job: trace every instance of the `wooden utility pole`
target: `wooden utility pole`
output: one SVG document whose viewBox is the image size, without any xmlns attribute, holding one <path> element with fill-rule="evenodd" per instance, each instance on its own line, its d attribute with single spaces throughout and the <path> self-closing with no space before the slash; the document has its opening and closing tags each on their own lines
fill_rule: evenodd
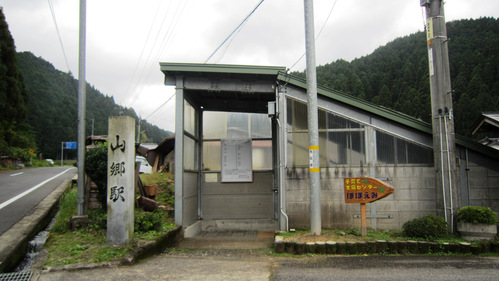
<svg viewBox="0 0 499 281">
<path fill-rule="evenodd" d="M 438 209 L 442 210 L 451 232 L 454 230 L 454 215 L 460 204 L 459 190 L 456 176 L 457 169 L 455 145 L 454 119 L 453 114 L 452 96 L 448 50 L 448 42 L 444 12 L 444 3 L 440 0 L 420 0 L 421 6 L 425 8 L 426 14 L 426 28 L 429 63 L 429 69 L 431 96 L 431 108 L 433 139 L 433 145 L 436 173 L 437 199 L 442 199 L 437 201 L 437 205 Z"/>
</svg>

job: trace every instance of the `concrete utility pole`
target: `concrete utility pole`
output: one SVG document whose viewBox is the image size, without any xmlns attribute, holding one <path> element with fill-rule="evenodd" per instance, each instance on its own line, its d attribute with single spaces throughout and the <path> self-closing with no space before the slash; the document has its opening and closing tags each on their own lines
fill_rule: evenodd
<svg viewBox="0 0 499 281">
<path fill-rule="evenodd" d="M 442 190 L 437 192 L 437 198 L 439 198 L 438 193 L 442 195 L 442 200 L 437 201 L 437 205 L 442 211 L 452 233 L 454 229 L 454 216 L 460 205 L 460 200 L 459 191 L 456 174 L 457 170 L 453 111 L 448 50 L 448 40 L 445 22 L 443 2 L 440 0 L 420 0 L 421 5 L 426 9 L 426 28 L 428 48 L 430 82 L 431 92 L 433 143 L 435 166 L 437 174 L 437 190 Z"/>
<path fill-rule="evenodd" d="M 78 78 L 79 82 L 78 95 L 78 144 L 77 148 L 78 160 L 78 180 L 77 203 L 77 215 L 82 217 L 85 213 L 85 173 L 84 169 L 85 165 L 85 139 L 86 93 L 85 64 L 86 58 L 86 0 L 80 0 L 80 19 L 79 42 L 79 65 Z"/>
<path fill-rule="evenodd" d="M 309 150 L 309 165 L 310 199 L 311 221 L 311 234 L 317 235 L 321 235 L 321 206 L 320 193 L 321 189 L 319 149 L 318 119 L 317 98 L 316 62 L 315 57 L 315 38 L 314 23 L 313 0 L 304 0 L 305 25 L 306 47 L 306 75 L 307 85 L 308 107 L 308 128 Z"/>
</svg>

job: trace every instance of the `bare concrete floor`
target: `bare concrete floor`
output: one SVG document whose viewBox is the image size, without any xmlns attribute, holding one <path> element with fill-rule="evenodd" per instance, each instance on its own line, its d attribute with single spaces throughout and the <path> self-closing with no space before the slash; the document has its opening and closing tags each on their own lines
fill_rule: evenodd
<svg viewBox="0 0 499 281">
<path fill-rule="evenodd" d="M 180 249 L 263 249 L 272 247 L 274 240 L 274 232 L 243 231 L 218 231 L 214 232 L 200 232 L 197 236 L 190 238 L 184 238 L 177 247 Z"/>
</svg>

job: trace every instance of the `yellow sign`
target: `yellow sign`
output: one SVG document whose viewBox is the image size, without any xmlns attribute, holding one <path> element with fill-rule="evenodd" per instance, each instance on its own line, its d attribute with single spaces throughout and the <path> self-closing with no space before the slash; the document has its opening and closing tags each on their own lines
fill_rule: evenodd
<svg viewBox="0 0 499 281">
<path fill-rule="evenodd" d="M 385 197 L 393 193 L 394 189 L 392 186 L 377 179 L 369 177 L 361 177 L 357 178 L 344 178 L 345 200 L 346 203 L 370 203 L 376 201 Z"/>
</svg>

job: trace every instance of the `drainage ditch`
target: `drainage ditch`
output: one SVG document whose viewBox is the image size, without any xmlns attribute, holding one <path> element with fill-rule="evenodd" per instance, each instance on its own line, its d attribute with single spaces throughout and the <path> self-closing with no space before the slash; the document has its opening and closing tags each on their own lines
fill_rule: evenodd
<svg viewBox="0 0 499 281">
<path fill-rule="evenodd" d="M 28 242 L 26 253 L 24 259 L 19 263 L 14 272 L 28 271 L 31 267 L 35 261 L 47 239 L 51 229 L 55 222 L 57 217 L 57 213 L 45 229 L 40 232 L 34 236 L 32 240 Z"/>
</svg>

